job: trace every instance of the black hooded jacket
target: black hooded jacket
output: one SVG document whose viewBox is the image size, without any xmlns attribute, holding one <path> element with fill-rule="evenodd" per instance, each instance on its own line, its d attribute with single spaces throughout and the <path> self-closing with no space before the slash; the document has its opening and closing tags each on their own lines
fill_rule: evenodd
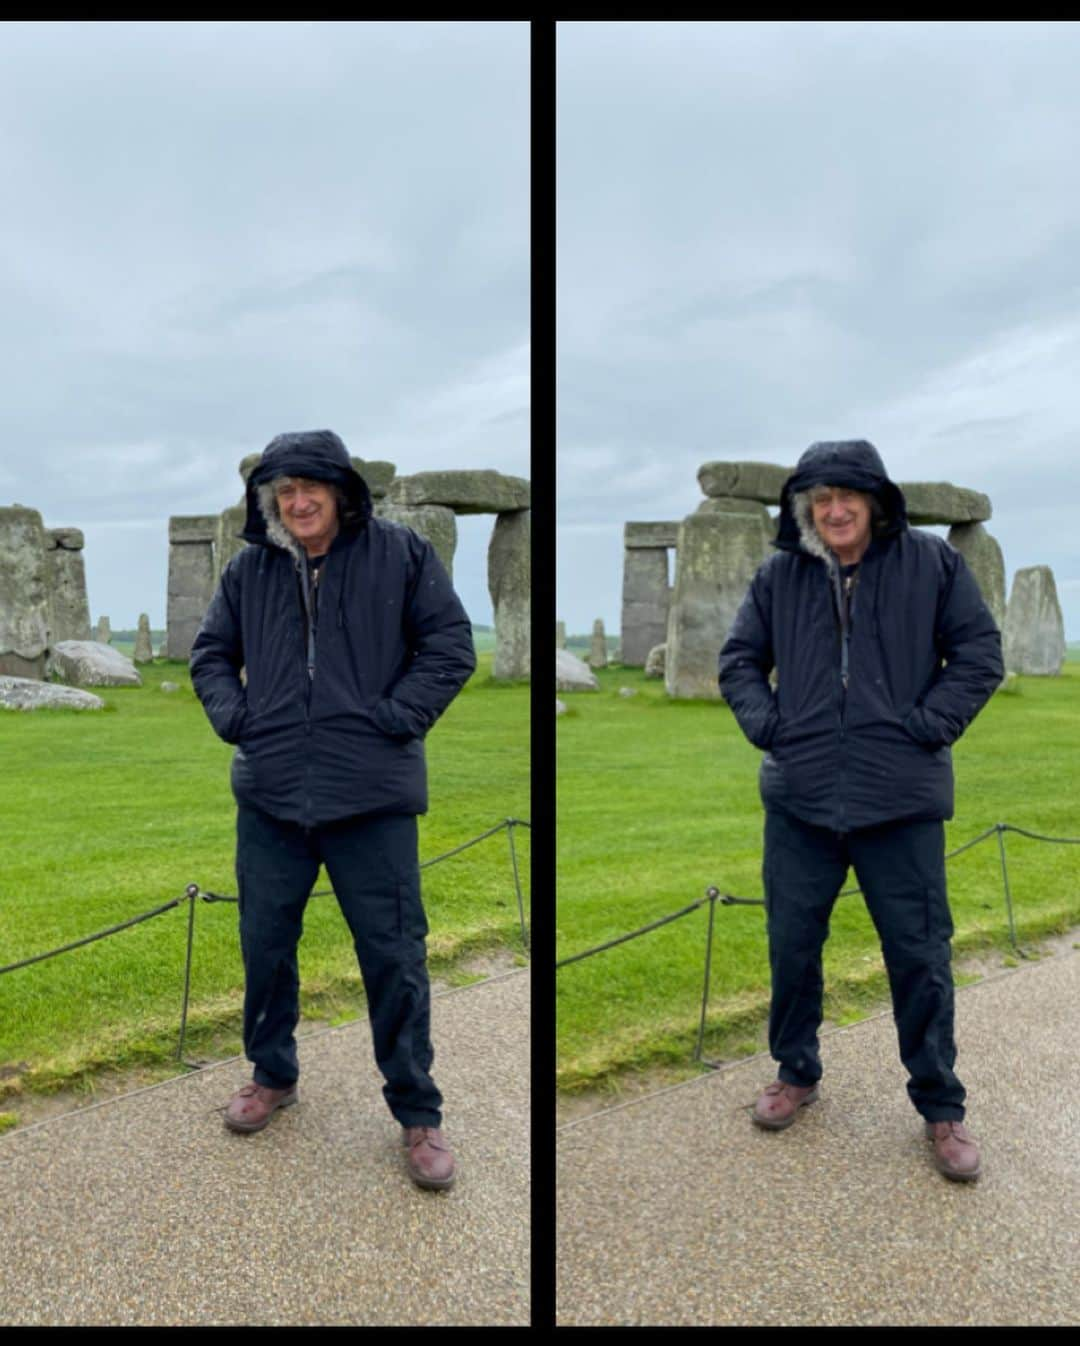
<svg viewBox="0 0 1080 1346">
<path fill-rule="evenodd" d="M 328 430 L 278 436 L 267 447 L 247 482 L 246 547 L 229 562 L 194 642 L 190 664 L 193 685 L 218 736 L 237 747 L 231 774 L 236 800 L 288 821 L 313 826 L 358 814 L 426 812 L 427 798 L 423 736 L 467 681 L 476 663 L 470 622 L 432 545 L 407 527 L 373 517 L 370 494 L 339 437 Z M 258 486 L 284 474 L 331 482 L 343 489 L 347 504 L 339 508 L 339 527 L 319 574 L 313 641 L 309 642 L 307 555 L 275 519 L 271 537 L 257 498 Z"/>
<path fill-rule="evenodd" d="M 783 489 L 775 554 L 758 568 L 719 657 L 720 689 L 750 743 L 765 751 L 759 785 L 765 807 L 784 810 L 807 822 L 841 832 L 903 819 L 949 819 L 954 812 L 951 748 L 1003 678 L 1000 634 L 964 558 L 941 538 L 909 527 L 902 490 L 889 480 L 877 451 L 868 441 L 818 442 L 805 451 Z M 792 504 L 794 494 L 821 485 L 848 487 L 876 496 L 882 511 L 857 571 L 845 640 L 836 559 L 821 543 L 822 556 L 805 547 Z M 776 692 L 767 680 L 776 667 Z"/>
</svg>

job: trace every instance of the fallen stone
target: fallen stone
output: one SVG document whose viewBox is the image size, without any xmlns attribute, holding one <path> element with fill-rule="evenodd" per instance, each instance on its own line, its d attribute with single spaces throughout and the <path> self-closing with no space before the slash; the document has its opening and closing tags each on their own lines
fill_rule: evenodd
<svg viewBox="0 0 1080 1346">
<path fill-rule="evenodd" d="M 567 709 L 566 703 L 557 698 L 556 701 L 556 716 L 561 715 L 566 713 Z"/>
<path fill-rule="evenodd" d="M 651 648 L 646 659 L 644 670 L 645 678 L 662 679 L 665 674 L 666 643 L 661 643 Z"/>
<path fill-rule="evenodd" d="M 727 497 L 778 505 L 783 484 L 795 469 L 766 463 L 738 461 L 712 461 L 704 464 L 698 470 L 698 480 L 704 494 L 709 497 Z"/>
<path fill-rule="evenodd" d="M 590 652 L 587 662 L 592 669 L 608 667 L 608 657 L 603 619 L 596 619 L 593 626 Z"/>
<path fill-rule="evenodd" d="M 556 681 L 557 691 L 571 691 L 598 690 L 599 686 L 598 680 L 586 664 L 569 650 L 556 650 Z"/>
<path fill-rule="evenodd" d="M 620 697 L 628 698 L 638 695 L 637 689 L 626 687 L 621 687 L 618 692 Z"/>
<path fill-rule="evenodd" d="M 153 659 L 153 652 L 149 618 L 148 614 L 142 613 L 139 617 L 133 659 L 135 663 L 150 663 Z"/>
<path fill-rule="evenodd" d="M 1005 570 L 1002 552 L 999 544 L 980 523 L 952 525 L 946 540 L 963 555 L 976 580 L 982 595 L 999 629 L 1003 629 L 1006 614 Z"/>
<path fill-rule="evenodd" d="M 142 680 L 132 661 L 117 650 L 106 644 L 94 641 L 62 641 L 51 649 L 49 659 L 49 671 L 56 674 L 66 682 L 82 686 L 140 686 Z"/>
<path fill-rule="evenodd" d="M 899 485 L 905 499 L 909 521 L 915 526 L 974 523 L 983 522 L 991 517 L 992 509 L 989 497 L 979 492 L 947 483 L 900 482 Z"/>
<path fill-rule="evenodd" d="M 496 638 L 491 676 L 499 681 L 531 677 L 531 511 L 523 510 L 498 514 L 488 550 L 488 587 L 493 607 Z"/>
<path fill-rule="evenodd" d="M 94 694 L 40 680 L 9 676 L 0 676 L 0 707 L 15 710 L 32 710 L 42 708 L 56 707 L 86 710 L 104 710 L 105 702 Z"/>
<path fill-rule="evenodd" d="M 169 681 L 163 681 L 160 685 L 160 690 L 165 693 L 172 693 L 180 690 L 179 684 Z"/>
<path fill-rule="evenodd" d="M 39 679 L 44 675 L 50 616 L 47 535 L 39 512 L 20 505 L 0 508 L 0 673 L 23 678 Z"/>
<path fill-rule="evenodd" d="M 1065 658 L 1064 624 L 1052 570 L 1047 566 L 1036 566 L 1017 570 L 1007 606 L 1004 633 L 1004 658 L 1007 671 L 1036 676 L 1055 676 L 1060 674 Z"/>
<path fill-rule="evenodd" d="M 460 514 L 510 512 L 530 508 L 530 484 L 526 479 L 506 475 L 493 470 L 461 470 L 424 472 L 394 479 L 385 498 L 393 504 L 413 506 L 422 505 L 443 505 Z"/>
</svg>

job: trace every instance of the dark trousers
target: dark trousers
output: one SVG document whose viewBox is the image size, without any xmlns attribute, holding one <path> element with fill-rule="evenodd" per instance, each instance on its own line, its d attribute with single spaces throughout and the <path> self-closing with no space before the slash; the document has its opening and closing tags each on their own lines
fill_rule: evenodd
<svg viewBox="0 0 1080 1346">
<path fill-rule="evenodd" d="M 918 1112 L 929 1121 L 963 1119 L 965 1090 L 955 1074 L 954 1005 L 950 941 L 953 931 L 946 893 L 943 822 L 935 821 L 900 822 L 841 834 L 805 823 L 783 812 L 767 811 L 765 820 L 764 877 L 772 986 L 768 1042 L 783 1081 L 800 1086 L 813 1085 L 822 1075 L 817 1033 L 822 1019 L 822 948 L 827 937 L 831 911 L 851 865 L 880 938 L 890 985 L 901 1060 L 909 1072 L 908 1093 Z"/>
<path fill-rule="evenodd" d="M 404 1126 L 440 1126 L 442 1097 L 429 1074 L 434 1054 L 430 1038 L 430 994 L 425 943 L 428 928 L 421 900 L 416 819 L 411 815 L 356 817 L 310 830 L 240 805 L 237 820 L 237 872 L 240 906 L 240 936 L 245 969 L 244 1046 L 258 1083 L 275 1088 L 286 1087 L 298 1078 L 299 1068 L 294 1032 L 300 1017 L 297 952 L 306 904 L 322 862 L 326 866 L 337 900 L 351 932 L 368 1001 L 376 1062 L 386 1081 L 383 1092 L 392 1114 Z"/>
</svg>

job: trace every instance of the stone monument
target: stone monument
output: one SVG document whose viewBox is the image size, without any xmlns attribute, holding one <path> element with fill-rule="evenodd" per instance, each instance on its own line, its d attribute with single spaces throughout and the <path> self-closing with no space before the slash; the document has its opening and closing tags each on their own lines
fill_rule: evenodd
<svg viewBox="0 0 1080 1346">
<path fill-rule="evenodd" d="M 1018 570 L 1015 575 L 1007 607 L 1004 632 L 1004 657 L 1006 671 L 1039 676 L 1059 675 L 1065 659 L 1065 642 L 1063 618 L 1051 569 L 1047 566 L 1034 566 Z"/>
</svg>

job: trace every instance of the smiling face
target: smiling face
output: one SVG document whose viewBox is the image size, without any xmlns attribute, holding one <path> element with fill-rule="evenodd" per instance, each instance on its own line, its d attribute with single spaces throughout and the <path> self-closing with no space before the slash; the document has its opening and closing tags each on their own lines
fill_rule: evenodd
<svg viewBox="0 0 1080 1346">
<path fill-rule="evenodd" d="M 869 496 L 862 492 L 844 487 L 820 486 L 811 491 L 811 504 L 815 528 L 825 543 L 836 555 L 842 564 L 851 564 L 860 560 L 870 541 L 872 516 Z"/>
<path fill-rule="evenodd" d="M 282 522 L 290 534 L 302 545 L 309 556 L 319 556 L 326 552 L 338 531 L 339 525 L 337 499 L 333 486 L 327 482 L 302 478 L 284 477 L 274 482 L 274 492 Z"/>
</svg>

